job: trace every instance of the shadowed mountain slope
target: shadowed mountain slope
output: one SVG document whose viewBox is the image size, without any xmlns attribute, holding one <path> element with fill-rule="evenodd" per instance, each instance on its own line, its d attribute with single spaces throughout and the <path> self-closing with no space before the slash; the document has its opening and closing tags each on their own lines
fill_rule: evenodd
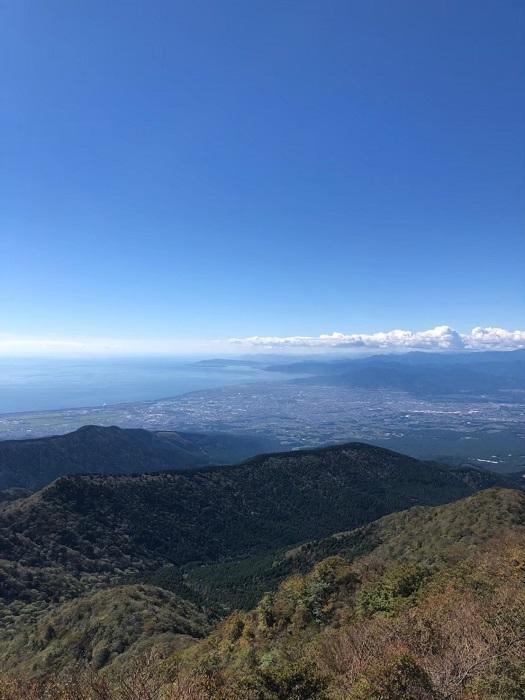
<svg viewBox="0 0 525 700">
<path fill-rule="evenodd" d="M 214 467 L 190 471 L 114 476 L 84 475 L 63 477 L 32 496 L 5 507 L 0 523 L 17 557 L 28 556 L 28 547 L 43 562 L 55 562 L 63 548 L 62 558 L 96 562 L 108 556 L 117 565 L 126 567 L 134 560 L 167 560 L 179 564 L 286 545 L 365 523 L 387 513 L 414 505 L 443 503 L 463 497 L 475 490 L 452 472 L 387 450 L 358 443 L 321 449 L 264 455 L 232 467 Z"/>
<path fill-rule="evenodd" d="M 340 556 L 349 562 L 365 557 L 384 565 L 389 562 L 426 564 L 455 563 L 474 553 L 495 537 L 507 532 L 525 538 L 525 493 L 513 489 L 491 488 L 451 503 L 437 507 L 418 506 L 390 514 L 361 527 L 311 541 L 292 549 L 282 549 L 277 552 L 189 568 L 185 581 L 187 586 L 208 601 L 229 609 L 253 607 L 264 592 L 276 588 L 278 584 L 293 573 L 304 573 L 317 563 L 328 557 Z"/>
<path fill-rule="evenodd" d="M 213 467 L 198 470 L 134 475 L 82 475 L 63 477 L 30 497 L 6 504 L 0 512 L 0 590 L 6 611 L 16 609 L 18 615 L 35 618 L 50 605 L 100 587 L 132 580 L 138 582 L 169 564 L 175 567 L 267 552 L 363 525 L 383 515 L 417 505 L 432 505 L 457 500 L 477 490 L 451 471 L 393 452 L 358 442 L 329 448 L 264 455 L 235 466 Z"/>
<path fill-rule="evenodd" d="M 168 431 L 156 432 L 140 429 L 127 429 L 87 425 L 71 433 L 34 439 L 0 441 L 0 489 L 17 487 L 33 489 L 41 488 L 60 476 L 79 473 L 128 473 L 157 471 L 163 469 L 183 469 L 218 463 L 231 464 L 276 447 L 275 441 L 258 437 L 223 434 L 180 433 Z"/>
</svg>

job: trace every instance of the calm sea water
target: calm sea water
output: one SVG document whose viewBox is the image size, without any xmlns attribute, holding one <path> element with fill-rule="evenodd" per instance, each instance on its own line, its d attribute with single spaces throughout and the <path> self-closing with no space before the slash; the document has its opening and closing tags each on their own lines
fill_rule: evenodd
<svg viewBox="0 0 525 700">
<path fill-rule="evenodd" d="M 0 359 L 0 413 L 100 406 L 106 404 L 125 403 L 176 396 L 191 391 L 257 381 L 283 380 L 283 376 L 248 366 L 202 367 L 189 360 L 153 359 L 125 359 L 50 360 L 34 359 Z"/>
</svg>

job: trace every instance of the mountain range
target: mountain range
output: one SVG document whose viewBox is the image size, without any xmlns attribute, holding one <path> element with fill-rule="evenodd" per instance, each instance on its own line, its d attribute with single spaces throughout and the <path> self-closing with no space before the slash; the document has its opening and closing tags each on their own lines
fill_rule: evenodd
<svg viewBox="0 0 525 700">
<path fill-rule="evenodd" d="M 153 471 L 164 469 L 183 469 L 218 463 L 226 464 L 235 463 L 259 453 L 278 448 L 278 443 L 274 440 L 257 436 L 216 433 L 189 433 L 169 431 L 151 431 L 140 429 L 87 425 L 67 434 L 32 439 L 0 441 L 0 490 L 16 488 L 38 489 L 62 475 L 80 473 L 127 473 Z"/>
<path fill-rule="evenodd" d="M 63 476 L 33 494 L 20 493 L 0 508 L 0 697 L 10 700 L 20 697 L 152 700 L 255 700 L 348 698 L 357 700 L 521 698 L 522 625 L 525 630 L 524 550 L 525 498 L 518 479 L 469 469 L 454 470 L 360 442 L 326 448 L 259 455 L 240 464 L 136 474 L 75 474 Z M 458 629 L 469 629 L 467 651 L 462 647 Z"/>
<path fill-rule="evenodd" d="M 398 355 L 379 355 L 365 358 L 317 359 L 267 365 L 266 371 L 303 375 L 298 383 L 321 383 L 325 385 L 352 386 L 369 389 L 385 389 L 405 391 L 420 396 L 480 395 L 510 393 L 515 398 L 523 398 L 525 390 L 525 351 L 517 350 L 511 352 L 447 353 L 412 352 Z"/>
</svg>

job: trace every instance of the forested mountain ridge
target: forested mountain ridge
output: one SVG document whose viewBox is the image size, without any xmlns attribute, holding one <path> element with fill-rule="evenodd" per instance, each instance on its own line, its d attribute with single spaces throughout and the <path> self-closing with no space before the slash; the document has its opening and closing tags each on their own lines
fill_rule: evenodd
<svg viewBox="0 0 525 700">
<path fill-rule="evenodd" d="M 35 617 L 57 601 L 80 595 L 101 586 L 142 579 L 165 566 L 212 562 L 226 558 L 268 552 L 364 524 L 382 515 L 418 504 L 436 505 L 460 498 L 476 490 L 450 471 L 387 450 L 357 443 L 329 448 L 264 455 L 235 466 L 132 475 L 80 475 L 63 477 L 27 498 L 5 504 L 0 513 L 0 590 L 8 615 L 15 608 L 18 615 Z"/>
<path fill-rule="evenodd" d="M 123 475 L 82 475 L 62 477 L 32 496 L 5 506 L 0 522 L 4 536 L 14 535 L 10 544 L 18 552 L 17 538 L 23 537 L 25 546 L 31 546 L 43 562 L 54 562 L 61 546 L 72 556 L 99 562 L 110 550 L 121 563 L 134 556 L 165 559 L 177 564 L 207 560 L 295 543 L 335 531 L 360 525 L 384 514 L 417 504 L 437 504 L 460 498 L 475 491 L 452 471 L 383 449 L 359 443 L 341 446 L 260 456 L 236 466 L 214 467 L 195 470 Z"/>
<path fill-rule="evenodd" d="M 490 489 L 452 503 L 434 507 L 417 507 L 387 516 L 355 530 L 314 541 L 275 556 L 288 563 L 288 573 L 246 612 L 234 612 L 211 632 L 208 620 L 195 606 L 158 587 L 138 584 L 108 588 L 61 603 L 39 618 L 36 625 L 18 624 L 9 637 L 3 636 L 1 664 L 21 678 L 37 674 L 52 675 L 42 686 L 0 677 L 0 688 L 6 700 L 53 698 L 97 700 L 144 700 L 326 700 L 521 700 L 525 691 L 525 493 L 502 489 Z M 79 661 L 99 674 L 95 676 L 76 674 L 61 683 L 57 671 L 75 668 Z M 159 656 L 147 662 L 150 651 L 157 651 Z M 140 666 L 132 662 L 146 653 Z"/>
<path fill-rule="evenodd" d="M 183 433 L 171 431 L 151 431 L 135 428 L 104 427 L 93 425 L 86 425 L 70 433 L 42 438 L 0 441 L 0 490 L 15 487 L 34 489 L 41 488 L 60 476 L 78 473 L 127 473 L 153 471 L 164 469 L 183 469 L 218 463 L 231 464 L 276 447 L 276 441 L 255 436 L 244 436 L 219 433 Z"/>
<path fill-rule="evenodd" d="M 192 687 L 203 682 L 202 669 L 211 685 L 199 695 L 185 695 L 179 686 L 176 697 L 270 700 L 293 697 L 303 700 L 323 698 L 325 667 L 289 669 L 288 661 L 316 655 L 310 645 L 335 628 L 358 621 L 355 597 L 363 586 L 375 586 L 386 575 L 387 592 L 359 606 L 381 605 L 385 595 L 397 615 L 412 593 L 390 603 L 390 585 L 415 592 L 414 581 L 434 581 L 434 575 L 490 549 L 496 538 L 502 551 L 507 545 L 505 537 L 523 538 L 525 495 L 520 492 L 497 489 L 475 492 L 503 479 L 488 473 L 481 478 L 361 443 L 351 443 L 327 448 L 262 455 L 238 465 L 141 474 L 111 475 L 90 474 L 61 477 L 35 494 L 4 504 L 0 513 L 1 670 L 25 676 L 49 676 L 80 665 L 114 674 L 150 651 L 164 658 L 177 650 L 178 656 L 154 673 L 163 683 L 179 671 Z M 179 651 L 207 634 L 217 619 L 237 607 L 255 610 L 235 614 L 192 651 Z M 290 691 L 288 673 L 299 683 L 311 683 L 320 691 Z M 263 677 L 272 658 L 283 678 Z M 389 567 L 410 567 L 406 573 L 389 573 Z M 97 695 L 94 689 L 88 700 L 122 696 Z M 24 696 L 27 688 L 5 698 Z M 421 573 L 419 567 L 430 568 L 431 575 Z M 47 697 L 61 697 L 55 689 Z M 35 698 L 45 697 L 41 688 Z"/>
<path fill-rule="evenodd" d="M 442 507 L 419 507 L 391 515 L 358 530 L 311 543 L 286 554 L 291 574 L 274 590 L 264 594 L 250 612 L 234 612 L 208 638 L 172 658 L 169 667 L 179 675 L 199 676 L 205 673 L 215 681 L 207 698 L 294 698 L 322 700 L 518 700 L 525 695 L 525 494 L 516 491 L 490 490 Z"/>
<path fill-rule="evenodd" d="M 491 488 L 454 502 L 440 506 L 417 506 L 387 515 L 366 525 L 347 532 L 339 532 L 324 538 L 309 541 L 297 547 L 279 550 L 269 555 L 256 556 L 190 568 L 185 580 L 187 586 L 211 602 L 227 606 L 231 609 L 253 607 L 264 592 L 272 590 L 288 577 L 297 573 L 304 574 L 320 561 L 331 556 L 343 556 L 348 563 L 358 559 L 380 562 L 382 566 L 388 563 L 423 563 L 431 566 L 461 561 L 483 547 L 496 536 L 502 537 L 503 533 L 525 539 L 525 494 L 518 490 Z"/>
</svg>

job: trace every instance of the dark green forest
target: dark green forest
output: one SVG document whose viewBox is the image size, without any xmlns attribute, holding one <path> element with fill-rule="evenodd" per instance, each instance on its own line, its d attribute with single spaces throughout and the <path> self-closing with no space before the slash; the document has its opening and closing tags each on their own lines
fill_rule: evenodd
<svg viewBox="0 0 525 700">
<path fill-rule="evenodd" d="M 264 455 L 235 466 L 140 474 L 64 476 L 34 494 L 17 491 L 0 509 L 0 663 L 0 699 L 47 698 L 98 700 L 314 699 L 357 700 L 522 698 L 525 692 L 525 493 L 507 486 L 517 482 L 486 472 L 456 471 L 368 445 L 354 443 L 329 448 Z"/>
</svg>

